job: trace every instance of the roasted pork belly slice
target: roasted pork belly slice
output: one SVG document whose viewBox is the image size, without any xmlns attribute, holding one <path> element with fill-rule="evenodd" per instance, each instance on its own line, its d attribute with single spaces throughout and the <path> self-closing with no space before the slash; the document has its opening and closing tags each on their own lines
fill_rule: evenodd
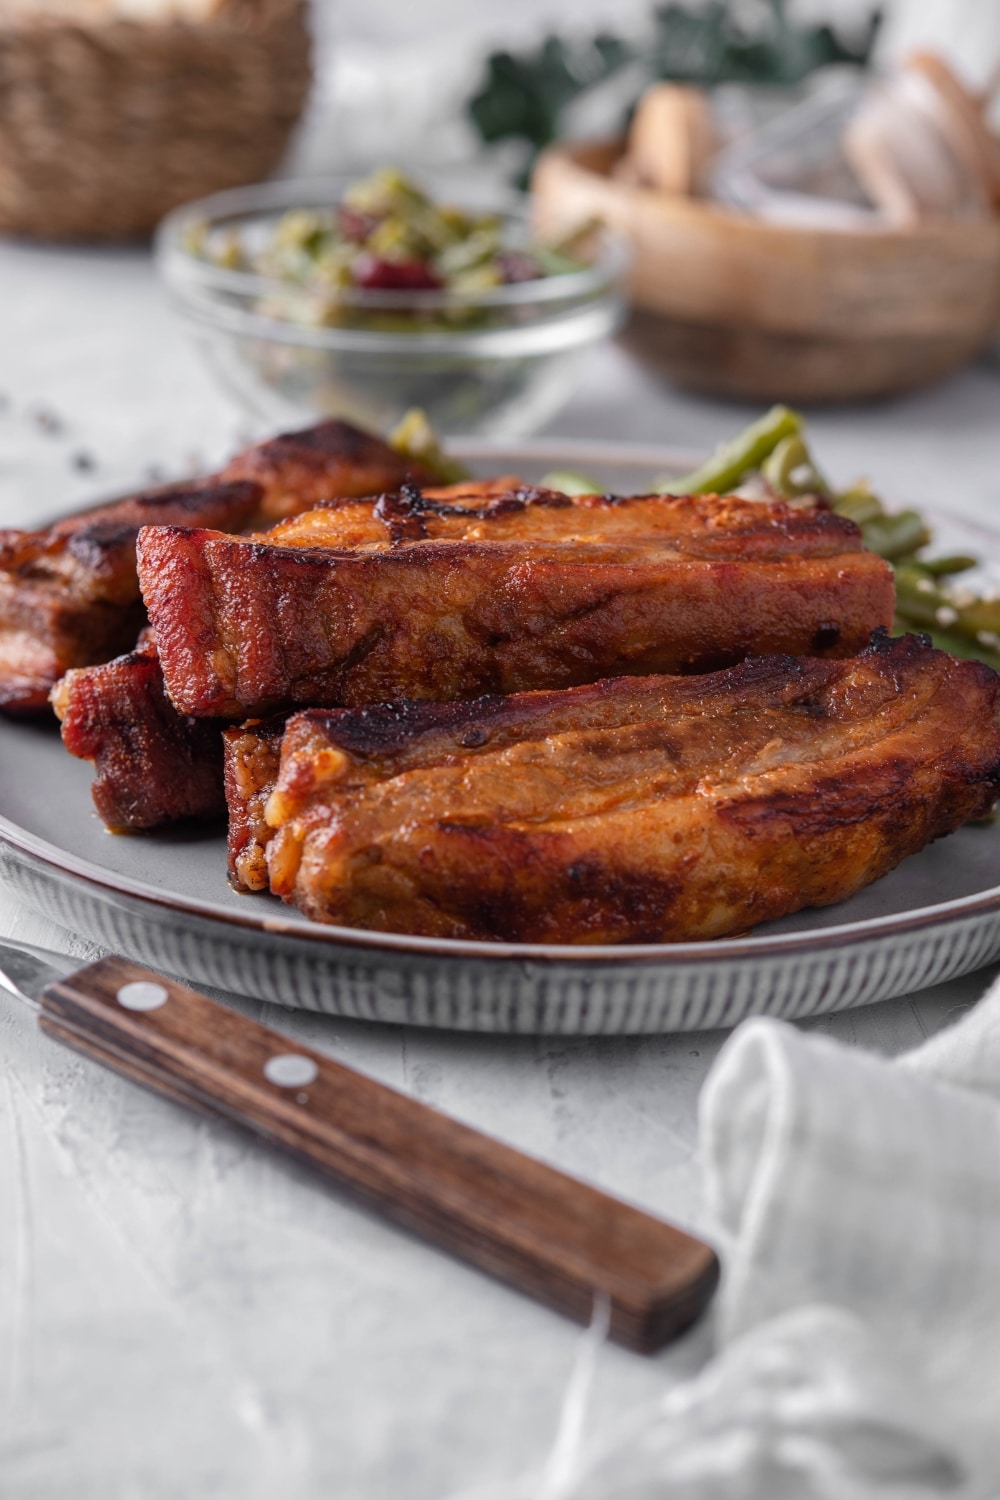
<svg viewBox="0 0 1000 1500">
<path fill-rule="evenodd" d="M 892 619 L 893 585 L 889 565 L 864 549 L 855 525 L 831 514 L 730 500 L 650 497 L 619 501 L 520 492 L 492 500 L 472 514 L 459 506 L 447 508 L 445 535 L 432 530 L 435 515 L 386 496 L 365 508 L 339 506 L 312 513 L 278 531 L 283 542 L 174 527 L 146 527 L 139 540 L 140 577 L 171 698 L 182 713 L 235 718 L 303 705 L 355 706 L 398 698 L 444 700 L 584 683 L 613 673 L 702 672 L 751 656 L 778 652 L 846 656 L 863 648 L 873 630 Z M 430 527 L 429 534 L 393 540 L 392 527 L 411 523 Z M 356 540 L 364 525 L 381 529 L 381 537 Z"/>
<path fill-rule="evenodd" d="M 0 709 L 31 714 L 45 708 L 54 683 L 70 669 L 104 661 L 130 648 L 146 618 L 136 574 L 136 536 L 145 523 L 201 524 L 238 529 L 257 524 L 261 492 L 255 484 L 205 482 L 151 491 L 57 523 L 46 530 L 31 532 L 0 532 Z"/>
<path fill-rule="evenodd" d="M 112 605 L 105 601 L 76 597 L 60 583 L 47 579 L 11 578 L 0 571 L 0 710 L 13 715 L 35 715 L 47 707 L 53 684 L 75 664 L 104 660 L 126 649 L 138 633 L 146 614 L 139 599 L 130 606 Z"/>
<path fill-rule="evenodd" d="M 304 432 L 289 434 L 248 451 L 232 462 L 221 476 L 142 493 L 69 517 L 45 529 L 33 532 L 0 530 L 0 710 L 33 713 L 45 708 L 54 683 L 70 669 L 108 660 L 131 647 L 145 618 L 135 567 L 135 541 L 140 527 L 151 522 L 249 531 L 339 494 L 356 495 L 404 482 L 414 466 L 383 443 L 344 423 L 328 422 Z"/>
<path fill-rule="evenodd" d="M 443 937 L 566 943 L 668 942 L 722 937 L 809 906 L 823 906 L 849 897 L 930 841 L 989 811 L 1000 792 L 1000 678 L 979 662 L 955 660 L 913 636 L 891 641 L 881 634 L 859 658 L 843 661 L 769 657 L 700 678 L 616 679 L 575 689 L 448 705 L 414 704 L 296 714 L 286 728 L 276 786 L 266 803 L 270 888 L 319 922 Z"/>
<path fill-rule="evenodd" d="M 419 464 L 402 455 L 380 439 L 340 420 L 328 420 L 309 428 L 284 434 L 255 446 L 233 459 L 223 470 L 220 477 L 229 480 L 251 480 L 260 485 L 264 495 L 260 524 L 267 524 L 333 498 L 371 495 L 396 489 L 408 479 L 431 481 L 431 476 Z"/>
<path fill-rule="evenodd" d="M 423 490 L 409 482 L 393 493 L 316 507 L 274 527 L 258 540 L 285 547 L 336 549 L 361 546 L 374 551 L 413 541 L 537 541 L 594 543 L 671 537 L 679 547 L 709 555 L 781 557 L 796 553 L 807 556 L 829 556 L 860 549 L 860 534 L 852 522 L 827 509 L 748 501 L 736 496 L 674 496 L 659 494 L 624 497 L 594 494 L 570 497 L 561 492 L 529 486 L 510 478 Z"/>
<path fill-rule="evenodd" d="M 214 821 L 225 815 L 221 733 L 215 724 L 178 715 L 167 698 L 153 640 L 147 633 L 135 651 L 104 664 L 70 671 L 53 692 L 53 705 L 61 722 L 62 739 L 71 754 L 94 763 L 93 799 L 98 812 L 112 832 L 146 830 L 185 820 Z"/>
</svg>

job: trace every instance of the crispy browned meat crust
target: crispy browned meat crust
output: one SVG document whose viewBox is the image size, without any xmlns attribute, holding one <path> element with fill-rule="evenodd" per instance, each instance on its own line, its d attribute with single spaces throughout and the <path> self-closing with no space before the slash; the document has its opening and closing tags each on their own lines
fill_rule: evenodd
<svg viewBox="0 0 1000 1500">
<path fill-rule="evenodd" d="M 228 862 L 230 883 L 238 890 L 249 892 L 262 891 L 269 887 L 265 852 L 270 835 L 265 816 L 266 804 L 277 780 L 282 742 L 286 721 L 283 716 L 229 728 L 223 732 L 226 799 L 229 813 Z"/>
<path fill-rule="evenodd" d="M 72 755 L 95 763 L 93 798 L 98 812 L 111 831 L 145 830 L 182 820 L 217 820 L 225 814 L 221 734 L 215 724 L 178 715 L 167 698 L 153 640 L 147 635 L 135 651 L 104 664 L 68 672 L 52 696 L 65 745 Z"/>
<path fill-rule="evenodd" d="M 399 704 L 365 710 L 304 712 L 288 721 L 277 787 L 267 804 L 267 822 L 276 830 L 267 852 L 272 890 L 320 922 L 447 937 L 576 943 L 677 941 L 720 937 L 809 906 L 823 906 L 850 896 L 929 842 L 989 810 L 1000 791 L 1000 678 L 979 662 L 954 660 L 917 638 L 880 639 L 853 661 L 765 658 L 700 678 L 621 678 L 567 691 L 445 705 Z"/>
<path fill-rule="evenodd" d="M 561 492 L 527 485 L 509 477 L 430 490 L 406 483 L 397 491 L 355 500 L 341 500 L 304 512 L 270 529 L 255 540 L 281 547 L 384 550 L 415 541 L 605 543 L 670 539 L 693 555 L 768 558 L 797 551 L 806 556 L 830 556 L 861 549 L 860 533 L 853 523 L 825 508 L 791 507 L 783 503 L 750 502 L 736 496 L 596 495 L 569 496 Z"/>
<path fill-rule="evenodd" d="M 145 618 L 135 570 L 135 540 L 140 527 L 150 523 L 204 526 L 233 531 L 250 531 L 340 494 L 352 496 L 404 483 L 414 467 L 382 442 L 342 422 L 326 422 L 314 428 L 280 437 L 238 456 L 219 476 L 138 494 L 67 518 L 48 528 L 32 532 L 0 530 L 0 709 L 30 714 L 45 708 L 53 684 L 69 669 L 105 661 L 130 648 Z"/>
<path fill-rule="evenodd" d="M 261 486 L 264 494 L 260 524 L 267 525 L 322 503 L 342 497 L 359 497 L 399 488 L 406 480 L 429 480 L 430 476 L 411 460 L 403 457 L 382 440 L 340 420 L 328 420 L 305 430 L 284 434 L 255 446 L 231 460 L 219 477 L 228 480 L 252 480 Z"/>
<path fill-rule="evenodd" d="M 301 705 L 357 705 L 400 698 L 444 700 L 582 683 L 610 674 L 705 671 L 754 655 L 783 651 L 845 657 L 863 648 L 872 630 L 892 621 L 893 585 L 889 566 L 864 549 L 855 525 L 833 514 L 715 497 L 568 497 L 550 492 L 518 491 L 476 506 L 433 503 L 412 493 L 313 511 L 262 539 L 241 539 L 206 530 L 150 526 L 139 537 L 139 572 L 172 700 L 185 713 L 234 717 Z"/>
<path fill-rule="evenodd" d="M 105 660 L 125 650 L 135 641 L 145 617 L 136 574 L 136 538 L 141 526 L 153 520 L 171 524 L 212 524 L 237 529 L 256 524 L 261 491 L 254 484 L 208 482 L 152 491 L 61 522 L 39 532 L 0 532 L 0 707 L 9 712 L 36 712 L 46 706 L 53 683 L 71 668 Z"/>
<path fill-rule="evenodd" d="M 53 690 L 52 700 L 63 723 L 63 739 L 72 754 L 95 763 L 97 774 L 93 793 L 98 812 L 113 831 L 145 830 L 183 819 L 215 820 L 225 811 L 220 737 L 215 727 L 177 714 L 167 698 L 151 632 L 146 631 L 138 649 L 102 665 L 72 670 Z M 240 889 L 265 889 L 267 880 L 261 844 L 251 840 L 252 831 L 263 837 L 262 805 L 239 808 L 239 791 L 255 773 L 264 731 L 258 728 L 252 761 L 244 767 L 236 754 L 232 759 L 230 804 L 235 810 L 230 820 L 231 878 Z M 452 504 L 476 505 L 493 494 L 509 491 L 516 478 L 459 484 L 432 492 Z M 276 775 L 282 721 L 273 730 L 274 763 L 269 765 L 270 784 Z M 234 731 L 237 745 L 244 743 L 238 731 Z"/>
</svg>

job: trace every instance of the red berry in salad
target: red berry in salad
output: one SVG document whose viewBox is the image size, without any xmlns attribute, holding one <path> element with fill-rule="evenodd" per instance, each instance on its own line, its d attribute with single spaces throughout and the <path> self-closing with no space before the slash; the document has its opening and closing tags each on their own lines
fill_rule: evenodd
<svg viewBox="0 0 1000 1500">
<path fill-rule="evenodd" d="M 391 260 L 366 254 L 359 257 L 353 267 L 355 284 L 361 288 L 383 290 L 439 290 L 444 284 L 441 278 L 429 264 L 414 259 L 402 260 Z"/>
</svg>

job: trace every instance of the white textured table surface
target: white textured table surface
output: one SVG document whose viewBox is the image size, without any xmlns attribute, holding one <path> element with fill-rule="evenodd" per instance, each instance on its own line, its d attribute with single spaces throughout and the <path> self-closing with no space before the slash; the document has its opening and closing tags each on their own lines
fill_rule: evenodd
<svg viewBox="0 0 1000 1500">
<path fill-rule="evenodd" d="M 375 1220 L 238 1136 L 140 1092 L 39 1037 L 29 1013 L 0 998 L 0 1494 L 21 1500 L 139 1500 L 210 1496 L 231 1500 L 437 1500 L 540 1467 L 551 1446 L 578 1336 L 573 1327 Z M 222 457 L 240 441 L 241 418 L 210 384 L 160 296 L 149 262 L 141 253 L 38 250 L 0 245 L 0 525 L 15 524 L 145 480 L 152 465 L 174 476 Z M 294 1035 L 563 1167 L 685 1224 L 699 1223 L 694 1101 L 722 1037 L 535 1041 L 431 1034 L 283 1014 L 267 1017 Z M 982 366 L 931 392 L 881 406 L 816 415 L 811 424 L 823 464 L 840 479 L 863 471 L 890 494 L 993 521 L 1000 510 L 997 369 Z M 595 365 L 555 432 L 705 448 L 741 425 L 750 411 L 671 393 L 615 351 Z M 816 1023 L 852 1044 L 895 1052 L 915 1043 L 977 997 L 989 976 L 984 973 L 914 997 Z M 704 1327 L 654 1361 L 607 1348 L 600 1354 L 590 1426 L 602 1426 L 699 1362 L 708 1344 Z M 59 932 L 0 890 L 0 933 L 87 954 L 87 935 Z"/>
</svg>

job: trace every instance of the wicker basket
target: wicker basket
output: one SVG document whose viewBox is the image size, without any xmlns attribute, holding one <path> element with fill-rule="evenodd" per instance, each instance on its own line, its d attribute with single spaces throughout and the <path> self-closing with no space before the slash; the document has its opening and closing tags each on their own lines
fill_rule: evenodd
<svg viewBox="0 0 1000 1500">
<path fill-rule="evenodd" d="M 640 313 L 628 331 L 633 350 L 680 384 L 706 392 L 755 401 L 855 401 L 920 387 L 953 371 L 989 344 L 1000 320 L 1000 218 L 930 222 L 907 229 L 837 231 L 768 222 L 704 200 L 658 192 L 622 180 L 614 174 L 625 143 L 618 141 L 551 147 L 541 158 L 533 178 L 535 227 L 553 239 L 595 216 L 628 240 L 632 246 L 631 294 Z"/>
<path fill-rule="evenodd" d="M 21 24 L 0 23 L 0 229 L 42 238 L 115 239 L 148 234 L 164 213 L 186 200 L 267 176 L 281 158 L 308 93 L 311 79 L 306 0 L 227 0 L 212 19 L 198 24 L 139 24 L 116 20 L 89 25 L 40 15 Z"/>
</svg>

